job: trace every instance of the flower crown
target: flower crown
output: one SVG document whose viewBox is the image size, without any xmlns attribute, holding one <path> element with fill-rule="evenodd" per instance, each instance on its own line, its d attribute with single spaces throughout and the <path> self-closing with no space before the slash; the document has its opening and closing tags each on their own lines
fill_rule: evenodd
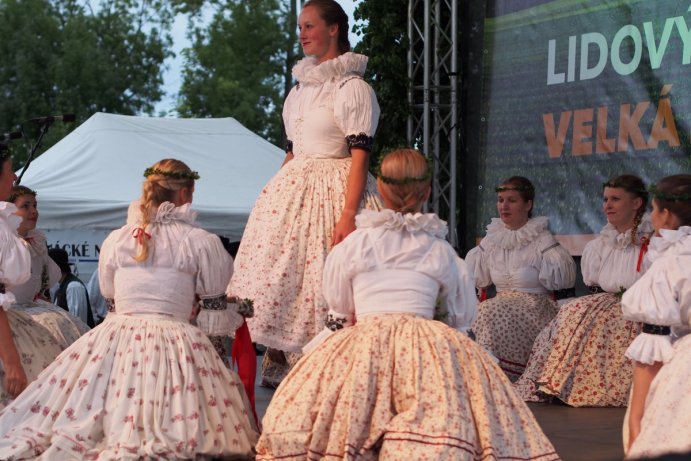
<svg viewBox="0 0 691 461">
<path fill-rule="evenodd" d="M 661 192 L 657 190 L 657 186 L 655 184 L 651 184 L 649 189 L 654 198 L 660 200 L 674 202 L 691 201 L 691 194 L 688 193 L 684 194 L 668 194 Z"/>
<path fill-rule="evenodd" d="M 19 197 L 26 195 L 31 195 L 35 198 L 37 196 L 37 192 L 29 188 L 24 186 L 18 190 L 13 191 L 9 197 L 7 201 L 12 203 L 16 201 Z"/>
<path fill-rule="evenodd" d="M 602 188 L 617 188 L 624 189 L 630 192 L 639 194 L 642 196 L 647 198 L 649 192 L 644 188 L 631 187 L 631 186 L 623 183 L 623 182 L 614 180 L 616 181 L 607 181 L 602 184 Z"/>
<path fill-rule="evenodd" d="M 152 167 L 148 167 L 144 172 L 144 177 L 147 178 L 152 175 L 160 175 L 176 179 L 197 180 L 201 179 L 197 171 L 167 171 Z"/>
<path fill-rule="evenodd" d="M 503 186 L 503 185 L 495 188 L 495 192 L 498 193 L 508 191 L 526 192 L 530 192 L 534 191 L 534 187 L 532 186 L 519 186 L 511 185 Z"/>
<path fill-rule="evenodd" d="M 399 186 L 402 186 L 414 183 L 420 183 L 428 181 L 432 176 L 432 159 L 426 156 L 427 166 L 427 170 L 425 174 L 421 176 L 413 177 L 395 178 L 387 177 L 381 173 L 381 163 L 377 168 L 376 175 L 378 179 L 387 184 Z"/>
</svg>

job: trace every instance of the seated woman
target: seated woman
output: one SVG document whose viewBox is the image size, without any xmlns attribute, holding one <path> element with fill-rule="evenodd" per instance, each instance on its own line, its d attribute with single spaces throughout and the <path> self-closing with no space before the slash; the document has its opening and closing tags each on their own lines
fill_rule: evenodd
<svg viewBox="0 0 691 461">
<path fill-rule="evenodd" d="M 15 204 L 17 208 L 16 214 L 23 219 L 16 231 L 28 244 L 31 255 L 31 277 L 24 284 L 12 287 L 16 298 L 15 308 L 31 316 L 31 318 L 48 329 L 62 347 L 66 348 L 82 335 L 89 330 L 88 326 L 78 318 L 70 314 L 65 310 L 50 303 L 45 296 L 48 290 L 60 280 L 61 274 L 60 268 L 56 264 L 49 256 L 45 235 L 36 229 L 38 216 L 36 192 L 26 186 L 13 186 L 9 201 Z"/>
<path fill-rule="evenodd" d="M 478 307 L 478 314 L 472 328 L 477 342 L 493 354 L 499 360 L 499 365 L 512 381 L 517 379 L 523 371 L 535 339 L 540 332 L 556 315 L 558 306 L 553 297 L 560 298 L 572 295 L 576 277 L 576 267 L 573 259 L 548 230 L 548 219 L 544 217 L 532 217 L 535 192 L 533 184 L 527 178 L 516 176 L 505 180 L 497 189 L 497 209 L 501 218 L 493 218 L 487 229 L 487 233 L 478 246 L 470 250 L 466 257 L 477 287 L 483 290 L 494 283 L 498 294 L 494 297 L 481 302 Z"/>
<path fill-rule="evenodd" d="M 603 185 L 603 209 L 608 222 L 596 239 L 589 242 L 584 249 L 581 264 L 584 281 L 593 294 L 577 298 L 561 307 L 559 314 L 540 334 L 536 341 L 525 371 L 515 386 L 520 395 L 527 401 L 542 401 L 557 398 L 571 406 L 626 406 L 633 369 L 624 356 L 626 349 L 639 332 L 639 325 L 623 319 L 621 313 L 621 292 L 632 285 L 640 276 L 643 270 L 643 257 L 652 229 L 648 216 L 644 215 L 647 202 L 647 193 L 643 181 L 636 176 L 624 175 L 612 179 Z"/>
<path fill-rule="evenodd" d="M 141 200 L 130 205 L 127 224 L 109 235 L 103 243 L 99 263 L 100 282 L 103 295 L 112 301 L 113 310 L 101 325 L 84 335 L 67 349 L 9 406 L 0 415 L 0 459 L 19 459 L 37 457 L 44 459 L 195 459 L 207 457 L 247 457 L 252 455 L 257 433 L 243 388 L 236 374 L 226 368 L 202 330 L 190 324 L 188 320 L 198 297 L 203 303 L 199 324 L 218 325 L 226 321 L 226 300 L 225 291 L 231 271 L 230 258 L 217 237 L 194 225 L 196 213 L 190 209 L 197 173 L 178 160 L 164 159 L 146 170 Z"/>
<path fill-rule="evenodd" d="M 330 459 L 442 460 L 493 459 L 555 459 L 559 458 L 524 403 L 514 394 L 507 379 L 488 354 L 464 334 L 474 317 L 476 302 L 473 284 L 465 265 L 445 239 L 447 225 L 434 214 L 420 214 L 422 206 L 429 196 L 431 174 L 425 158 L 418 151 L 404 149 L 391 152 L 383 158 L 377 185 L 387 209 L 380 211 L 363 210 L 356 218 L 357 229 L 333 249 L 327 257 L 322 288 L 330 308 L 325 329 L 305 347 L 306 353 L 276 390 L 263 421 L 263 432 L 257 446 L 258 460 L 293 459 L 318 459 L 328 453 Z M 450 325 L 432 320 L 438 299 Z"/>
<path fill-rule="evenodd" d="M 27 283 L 31 275 L 31 256 L 26 243 L 17 236 L 16 230 L 21 220 L 16 214 L 15 204 L 1 201 L 0 206 L 0 410 L 10 403 L 42 370 L 52 362 L 62 349 L 49 331 L 31 319 L 31 317 L 16 309 L 15 296 L 11 290 L 16 286 Z M 7 147 L 0 142 L 0 199 L 6 200 L 10 194 L 13 182 L 16 178 L 12 169 L 12 162 Z"/>
<path fill-rule="evenodd" d="M 651 220 L 658 234 L 651 239 L 648 259 L 653 262 L 649 269 L 622 297 L 623 317 L 632 322 L 643 322 L 642 333 L 632 342 L 625 355 L 634 362 L 634 377 L 627 426 L 630 437 L 624 444 L 629 448 L 626 459 L 651 459 L 658 456 L 678 454 L 680 459 L 691 459 L 691 308 L 691 174 L 681 174 L 663 178 L 653 190 Z"/>
</svg>

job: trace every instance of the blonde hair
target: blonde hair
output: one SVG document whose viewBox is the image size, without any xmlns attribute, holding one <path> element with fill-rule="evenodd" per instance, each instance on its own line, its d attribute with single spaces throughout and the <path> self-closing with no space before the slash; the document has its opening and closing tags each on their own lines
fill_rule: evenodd
<svg viewBox="0 0 691 461">
<path fill-rule="evenodd" d="M 150 222 L 151 217 L 162 203 L 167 201 L 172 202 L 177 191 L 184 188 L 190 188 L 194 186 L 193 172 L 184 162 L 174 159 L 162 159 L 147 170 L 146 179 L 143 184 L 140 200 L 141 221 L 139 226 L 143 229 L 139 232 L 144 232 Z M 134 258 L 136 262 L 142 262 L 147 260 L 149 256 L 149 250 L 148 233 L 138 241 L 140 245 L 139 251 Z M 166 175 L 166 173 L 178 173 L 177 176 Z M 185 177 L 180 177 L 179 173 L 182 173 Z"/>
<path fill-rule="evenodd" d="M 392 210 L 403 213 L 413 213 L 418 211 L 426 199 L 431 182 L 431 171 L 426 156 L 414 149 L 396 149 L 386 154 L 382 159 L 377 178 L 377 184 L 380 194 L 392 204 Z"/>
</svg>

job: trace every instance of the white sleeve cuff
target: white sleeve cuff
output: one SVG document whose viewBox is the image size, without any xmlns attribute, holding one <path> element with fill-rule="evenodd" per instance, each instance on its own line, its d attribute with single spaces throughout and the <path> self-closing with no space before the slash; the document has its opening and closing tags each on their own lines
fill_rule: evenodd
<svg viewBox="0 0 691 461">
<path fill-rule="evenodd" d="M 674 349 L 669 335 L 661 335 L 641 333 L 633 341 L 625 353 L 626 357 L 637 362 L 651 365 L 656 362 L 668 363 L 674 355 Z"/>
<path fill-rule="evenodd" d="M 0 293 L 0 305 L 5 311 L 9 310 L 16 301 L 14 294 L 8 291 L 4 293 Z"/>
</svg>

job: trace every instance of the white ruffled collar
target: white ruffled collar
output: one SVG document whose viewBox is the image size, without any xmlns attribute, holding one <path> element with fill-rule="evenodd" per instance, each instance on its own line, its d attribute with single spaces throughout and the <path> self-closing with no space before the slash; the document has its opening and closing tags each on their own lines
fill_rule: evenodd
<svg viewBox="0 0 691 461">
<path fill-rule="evenodd" d="M 650 262 L 658 258 L 668 251 L 673 251 L 680 254 L 691 254 L 691 226 L 683 226 L 676 230 L 662 229 L 659 231 L 660 235 L 656 235 L 651 238 L 647 256 Z"/>
<path fill-rule="evenodd" d="M 17 230 L 22 221 L 22 218 L 16 214 L 17 208 L 14 203 L 8 202 L 0 201 L 0 217 L 5 220 L 12 231 L 16 233 Z"/>
<path fill-rule="evenodd" d="M 351 52 L 347 52 L 337 57 L 318 64 L 316 58 L 309 56 L 301 60 L 293 67 L 292 74 L 299 83 L 305 85 L 320 85 L 332 78 L 340 78 L 348 74 L 356 74 L 360 76 L 364 75 L 369 57 Z"/>
<path fill-rule="evenodd" d="M 383 227 L 398 231 L 405 230 L 409 232 L 424 232 L 438 238 L 445 238 L 448 232 L 447 223 L 432 213 L 404 213 L 396 212 L 390 209 L 385 209 L 380 211 L 368 210 L 362 210 L 356 217 L 356 224 L 357 228 L 368 228 Z"/>
<path fill-rule="evenodd" d="M 28 242 L 32 250 L 42 249 L 46 247 L 46 237 L 44 233 L 36 229 L 33 229 L 28 231 L 26 236 L 22 238 Z"/>
<path fill-rule="evenodd" d="M 487 227 L 487 231 L 485 241 L 503 249 L 510 250 L 519 248 L 527 245 L 534 241 L 548 226 L 548 218 L 543 216 L 528 219 L 530 220 L 520 228 L 516 230 L 509 229 L 500 218 L 492 218 L 491 222 Z"/>
<path fill-rule="evenodd" d="M 197 216 L 197 212 L 191 209 L 191 204 L 187 204 L 177 207 L 172 202 L 163 202 L 157 209 L 155 214 L 151 213 L 150 224 L 166 224 L 177 221 L 193 225 L 195 225 Z M 136 226 L 141 222 L 142 218 L 139 199 L 130 204 L 128 212 L 127 224 Z"/>
<path fill-rule="evenodd" d="M 622 233 L 620 233 L 612 224 L 607 223 L 601 231 L 600 234 L 604 242 L 611 247 L 618 249 L 624 249 L 632 244 L 630 229 Z M 651 234 L 654 230 L 651 222 L 649 213 L 645 213 L 637 230 L 636 239 L 637 244 L 639 245 L 643 237 L 646 237 Z"/>
</svg>

